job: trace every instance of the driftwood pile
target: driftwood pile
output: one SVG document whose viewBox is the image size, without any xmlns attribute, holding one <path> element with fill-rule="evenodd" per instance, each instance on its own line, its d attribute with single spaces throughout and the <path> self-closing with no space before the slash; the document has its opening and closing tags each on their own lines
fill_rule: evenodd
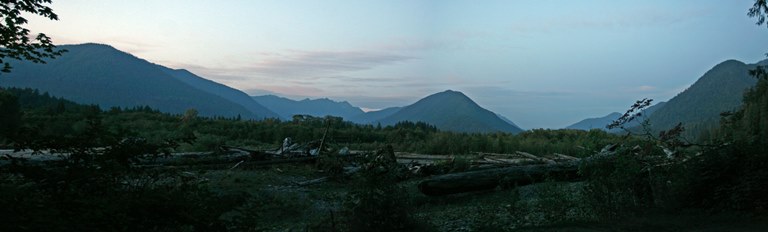
<svg viewBox="0 0 768 232">
<path fill-rule="evenodd" d="M 478 163 L 488 163 L 510 165 L 506 167 L 492 168 L 466 172 L 438 175 L 423 181 L 418 185 L 419 190 L 426 195 L 434 196 L 493 189 L 504 183 L 519 186 L 535 183 L 547 179 L 562 181 L 576 181 L 582 178 L 578 174 L 578 169 L 581 164 L 597 158 L 613 154 L 616 146 L 607 146 L 598 154 L 586 159 L 580 159 L 559 154 L 544 156 L 535 156 L 522 152 L 508 155 L 494 154 L 486 154 Z"/>
</svg>

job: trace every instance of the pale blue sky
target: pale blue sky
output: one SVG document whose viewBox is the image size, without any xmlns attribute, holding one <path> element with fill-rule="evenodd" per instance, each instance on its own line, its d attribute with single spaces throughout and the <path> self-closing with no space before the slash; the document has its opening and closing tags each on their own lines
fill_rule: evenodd
<svg viewBox="0 0 768 232">
<path fill-rule="evenodd" d="M 370 1 L 292 0 L 260 1 L 136 0 L 128 1 L 56 0 L 52 7 L 61 20 L 49 21 L 32 17 L 29 27 L 35 32 L 45 32 L 59 44 L 94 42 L 105 43 L 155 63 L 175 68 L 184 68 L 204 77 L 253 94 L 273 93 L 297 99 L 323 97 L 348 101 L 357 106 L 372 109 L 410 104 L 427 95 L 449 89 L 461 91 L 486 108 L 506 116 L 524 128 L 561 128 L 584 118 L 602 116 L 615 111 L 623 111 L 636 100 L 647 97 L 664 102 L 687 87 L 714 65 L 730 58 L 753 64 L 765 57 L 768 29 L 754 25 L 755 21 L 745 15 L 753 0 L 649 1 L 430 1 L 406 0 Z"/>
</svg>

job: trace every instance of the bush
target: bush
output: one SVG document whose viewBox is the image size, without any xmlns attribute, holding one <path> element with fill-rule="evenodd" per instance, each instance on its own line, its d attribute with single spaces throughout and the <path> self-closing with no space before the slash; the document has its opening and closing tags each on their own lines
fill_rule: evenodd
<svg viewBox="0 0 768 232">
<path fill-rule="evenodd" d="M 160 174 L 156 173 L 98 176 L 91 178 L 65 178 L 73 174 L 49 172 L 39 176 L 46 179 L 25 178 L 18 175 L 5 174 L 0 181 L 0 215 L 5 223 L 0 223 L 0 231 L 18 231 L 22 230 L 45 231 L 174 231 L 182 230 L 213 231 L 225 231 L 224 222 L 219 220 L 219 216 L 233 208 L 238 202 L 237 198 L 215 194 L 194 180 L 171 174 Z M 64 177 L 55 178 L 56 174 L 63 174 Z"/>
<path fill-rule="evenodd" d="M 139 160 L 164 153 L 173 149 L 178 144 L 171 140 L 153 144 L 142 138 L 134 138 L 112 133 L 101 125 L 101 112 L 96 109 L 87 110 L 81 127 L 70 134 L 47 134 L 43 136 L 26 136 L 18 138 L 17 144 L 23 148 L 53 148 L 56 152 L 70 154 L 63 159 L 29 164 L 13 157 L 10 164 L 0 166 L 0 216 L 4 220 L 0 225 L 0 231 L 161 231 L 221 231 L 226 229 L 225 224 L 219 217 L 239 204 L 239 198 L 212 193 L 202 179 L 190 173 L 135 168 Z M 34 127 L 25 129 L 31 135 L 44 134 Z"/>
<path fill-rule="evenodd" d="M 653 201 L 652 191 L 648 179 L 647 171 L 643 170 L 644 166 L 637 159 L 627 152 L 595 159 L 588 163 L 580 166 L 580 173 L 587 178 L 587 182 L 583 194 L 588 204 L 592 206 L 595 213 L 602 218 L 615 218 L 623 216 L 627 213 L 634 212 L 641 208 L 651 206 Z"/>
<path fill-rule="evenodd" d="M 764 183 L 768 183 L 768 156 L 761 149 L 744 144 L 740 144 L 709 151 L 693 162 L 693 167 L 688 174 L 691 182 L 690 191 L 685 201 L 691 206 L 711 209 L 716 211 L 733 210 L 759 212 L 764 212 L 768 207 L 768 186 Z"/>
<path fill-rule="evenodd" d="M 411 205 L 411 200 L 403 188 L 397 185 L 397 181 L 401 176 L 402 168 L 394 159 L 394 153 L 391 146 L 378 151 L 373 159 L 368 162 L 369 166 L 365 167 L 361 172 L 362 179 L 357 182 L 353 190 L 349 193 L 347 198 L 344 203 L 346 210 L 348 226 L 351 231 L 401 231 L 411 228 L 416 225 L 411 219 L 410 214 L 412 210 Z"/>
</svg>

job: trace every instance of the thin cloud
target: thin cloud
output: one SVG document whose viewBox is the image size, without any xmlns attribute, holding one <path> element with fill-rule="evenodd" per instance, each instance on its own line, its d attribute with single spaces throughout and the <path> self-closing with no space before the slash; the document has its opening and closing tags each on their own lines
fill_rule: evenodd
<svg viewBox="0 0 768 232">
<path fill-rule="evenodd" d="M 415 59 L 414 57 L 395 53 L 372 51 L 290 51 L 281 53 L 258 54 L 262 59 L 250 64 L 228 67 L 218 67 L 214 68 L 192 64 L 173 63 L 171 66 L 188 68 L 204 76 L 232 80 L 257 80 L 268 81 L 272 80 L 299 79 L 307 81 L 316 81 L 323 79 L 337 77 L 345 77 L 344 73 L 371 69 L 381 66 L 390 65 Z"/>
<path fill-rule="evenodd" d="M 259 61 L 244 68 L 245 72 L 274 77 L 296 77 L 321 76 L 342 73 L 346 72 L 372 69 L 378 66 L 387 65 L 414 59 L 414 57 L 383 52 L 361 51 L 296 51 L 280 56 L 271 56 L 266 59 Z"/>
<path fill-rule="evenodd" d="M 374 96 L 360 95 L 358 96 L 350 96 L 336 97 L 342 99 L 347 99 L 353 105 L 370 109 L 382 109 L 392 107 L 401 107 L 406 106 L 412 104 L 421 98 L 426 96 Z"/>
<path fill-rule="evenodd" d="M 372 46 L 375 50 L 392 51 L 402 52 L 407 54 L 445 50 L 450 50 L 455 49 L 456 45 L 437 37 L 432 36 L 428 37 L 418 36 L 401 36 L 399 37 L 387 38 L 374 43 Z"/>
<path fill-rule="evenodd" d="M 319 88 L 309 86 L 291 85 L 261 85 L 258 87 L 269 92 L 277 93 L 294 96 L 298 96 L 317 97 L 324 96 L 328 94 L 327 92 Z"/>
<path fill-rule="evenodd" d="M 501 87 L 489 85 L 487 86 L 477 86 L 465 88 L 468 92 L 477 93 L 479 96 L 491 98 L 497 98 L 501 96 L 512 97 L 538 97 L 542 98 L 561 97 L 566 97 L 575 95 L 577 93 L 565 91 L 524 91 Z"/>
</svg>

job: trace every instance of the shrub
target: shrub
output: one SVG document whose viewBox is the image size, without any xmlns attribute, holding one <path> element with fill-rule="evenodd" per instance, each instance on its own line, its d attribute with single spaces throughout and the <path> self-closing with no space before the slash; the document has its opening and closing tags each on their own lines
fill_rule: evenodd
<svg viewBox="0 0 768 232">
<path fill-rule="evenodd" d="M 344 203 L 346 210 L 348 225 L 350 230 L 355 231 L 401 231 L 412 227 L 416 224 L 411 220 L 410 214 L 411 210 L 411 200 L 403 188 L 397 185 L 397 181 L 402 175 L 402 168 L 394 159 L 394 154 L 391 145 L 378 151 L 375 156 L 361 172 L 362 179 L 358 181 L 353 189 L 349 194 Z"/>
<path fill-rule="evenodd" d="M 594 159 L 590 163 L 580 166 L 580 173 L 587 178 L 587 183 L 583 190 L 583 194 L 588 204 L 592 206 L 595 213 L 602 218 L 614 218 L 625 216 L 624 214 L 635 211 L 640 208 L 652 205 L 653 200 L 652 192 L 647 177 L 647 173 L 643 170 L 644 166 L 628 153 L 620 153 L 614 156 L 610 156 Z"/>
</svg>

